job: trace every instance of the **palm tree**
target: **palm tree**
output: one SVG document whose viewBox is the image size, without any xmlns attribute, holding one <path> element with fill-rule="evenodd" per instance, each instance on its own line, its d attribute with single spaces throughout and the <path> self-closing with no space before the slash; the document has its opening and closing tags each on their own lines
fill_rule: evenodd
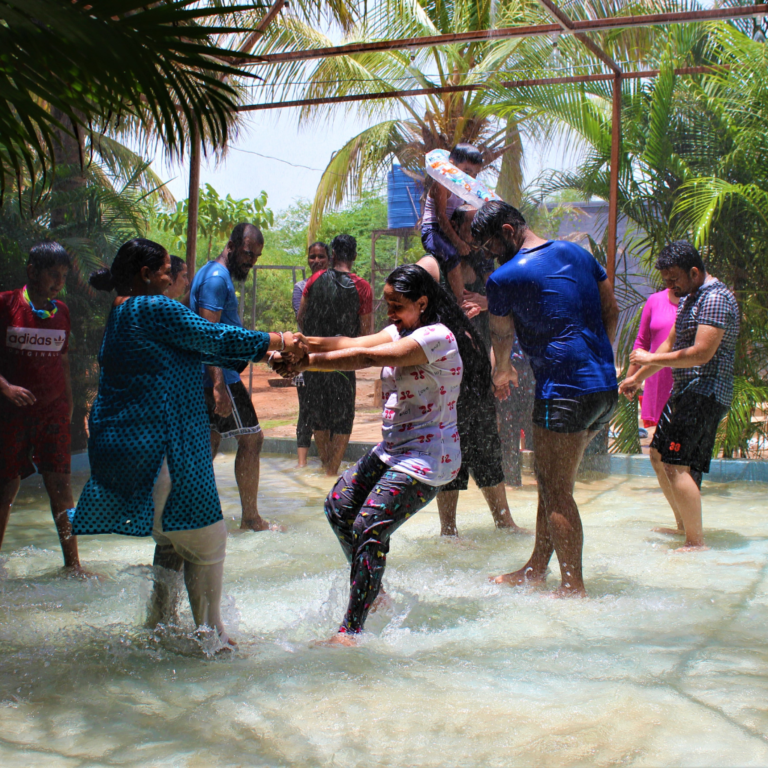
<svg viewBox="0 0 768 768">
<path fill-rule="evenodd" d="M 749 454 L 749 440 L 763 428 L 753 420 L 756 404 L 768 401 L 768 390 L 761 378 L 768 362 L 768 253 L 765 224 L 768 220 L 768 169 L 766 165 L 765 106 L 768 89 L 765 45 L 752 40 L 732 24 L 674 26 L 657 36 L 649 50 L 648 61 L 661 72 L 655 80 L 625 82 L 622 95 L 622 157 L 618 208 L 635 226 L 640 235 L 628 246 L 637 252 L 649 273 L 661 247 L 682 236 L 703 246 L 711 271 L 734 288 L 743 313 L 743 329 L 737 354 L 735 397 L 717 446 L 728 456 L 738 449 Z M 543 109 L 582 149 L 582 159 L 576 171 L 552 173 L 541 182 L 539 193 L 542 198 L 561 190 L 577 190 L 586 198 L 608 198 L 611 124 L 610 91 L 601 83 L 586 84 L 511 93 L 499 108 L 516 114 L 525 109 Z M 628 320 L 638 313 L 642 299 L 619 281 L 617 292 Z M 624 402 L 618 416 L 624 445 L 635 443 L 636 424 Z M 713 74 L 676 77 L 675 68 L 694 65 L 729 66 Z M 634 325 L 628 321 L 620 347 L 632 341 Z"/>
<path fill-rule="evenodd" d="M 463 140 L 481 148 L 489 166 L 511 147 L 512 171 L 503 174 L 508 186 L 520 179 L 521 147 L 514 121 L 507 126 L 482 111 L 488 103 L 487 90 L 468 92 L 359 102 L 358 109 L 366 118 L 377 121 L 338 150 L 323 173 L 312 207 L 309 237 L 314 237 L 325 211 L 362 192 L 396 159 L 412 175 L 423 178 L 424 154 L 435 148 L 448 148 Z M 460 44 L 408 51 L 388 51 L 327 58 L 309 66 L 290 64 L 270 67 L 266 85 L 256 87 L 260 99 L 311 98 L 469 84 L 484 84 L 514 53 L 521 41 Z M 476 30 L 518 23 L 532 14 L 525 2 L 495 2 L 491 0 L 455 0 L 443 4 L 419 0 L 384 0 L 371 6 L 344 38 L 345 43 L 377 39 L 432 35 Z M 329 37 L 308 24 L 287 16 L 266 35 L 254 53 L 266 53 L 293 47 L 322 47 L 334 44 Z M 328 116 L 333 107 L 304 107 L 298 117 L 305 125 Z"/>
</svg>

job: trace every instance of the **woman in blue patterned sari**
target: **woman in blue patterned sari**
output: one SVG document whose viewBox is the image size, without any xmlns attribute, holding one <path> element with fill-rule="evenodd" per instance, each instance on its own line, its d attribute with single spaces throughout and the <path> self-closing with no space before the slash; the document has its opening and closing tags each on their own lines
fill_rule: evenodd
<svg viewBox="0 0 768 768">
<path fill-rule="evenodd" d="M 98 394 L 90 415 L 89 457 L 92 474 L 81 495 L 72 519 L 74 535 L 114 533 L 135 536 L 153 536 L 160 546 L 171 547 L 184 559 L 185 581 L 196 625 L 215 627 L 224 642 L 228 642 L 219 612 L 227 534 L 212 468 L 208 419 L 203 395 L 201 363 L 241 370 L 251 361 L 258 361 L 270 350 L 295 350 L 292 334 L 265 333 L 209 322 L 163 294 L 170 284 L 170 258 L 162 245 L 138 238 L 122 245 L 111 267 L 92 274 L 89 282 L 95 289 L 118 292 L 107 323 L 99 357 L 101 369 Z"/>
</svg>

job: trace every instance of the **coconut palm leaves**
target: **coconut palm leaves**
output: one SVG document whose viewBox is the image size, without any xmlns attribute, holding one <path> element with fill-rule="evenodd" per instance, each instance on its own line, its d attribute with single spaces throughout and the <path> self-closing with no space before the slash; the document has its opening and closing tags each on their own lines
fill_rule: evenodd
<svg viewBox="0 0 768 768">
<path fill-rule="evenodd" d="M 87 132 L 93 123 L 132 118 L 160 137 L 171 151 L 182 153 L 190 124 L 196 126 L 215 147 L 227 139 L 236 90 L 220 76 L 242 74 L 230 65 L 232 50 L 215 45 L 212 38 L 238 29 L 230 23 L 238 6 L 201 3 L 190 0 L 166 0 L 149 4 L 133 0 L 0 0 L 0 178 L 49 167 L 58 132 Z"/>
</svg>

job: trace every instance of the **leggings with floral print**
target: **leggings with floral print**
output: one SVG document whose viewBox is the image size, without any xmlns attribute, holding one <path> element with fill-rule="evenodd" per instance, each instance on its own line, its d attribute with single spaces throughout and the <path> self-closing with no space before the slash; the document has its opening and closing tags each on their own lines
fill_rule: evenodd
<svg viewBox="0 0 768 768">
<path fill-rule="evenodd" d="M 404 522 L 433 499 L 439 490 L 408 475 L 390 468 L 374 455 L 372 449 L 351 468 L 343 473 L 326 499 L 325 512 L 328 520 L 339 540 L 351 567 L 349 605 L 339 632 L 357 633 L 361 631 L 371 606 L 379 592 L 386 563 L 390 536 Z"/>
</svg>

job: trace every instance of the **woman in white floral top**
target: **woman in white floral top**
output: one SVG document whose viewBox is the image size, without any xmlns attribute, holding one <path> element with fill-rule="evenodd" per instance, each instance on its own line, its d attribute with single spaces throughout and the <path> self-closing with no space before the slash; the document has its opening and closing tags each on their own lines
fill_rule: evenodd
<svg viewBox="0 0 768 768">
<path fill-rule="evenodd" d="M 338 633 L 329 642 L 347 645 L 353 644 L 381 587 L 390 535 L 404 522 L 433 499 L 442 485 L 454 479 L 461 465 L 461 450 L 456 421 L 456 404 L 465 375 L 465 364 L 472 367 L 484 345 L 452 297 L 418 265 L 405 265 L 396 269 L 386 280 L 384 295 L 391 325 L 376 334 L 357 338 L 304 338 L 309 355 L 290 370 L 352 370 L 382 365 L 383 440 L 354 465 L 343 473 L 326 499 L 325 513 L 351 566 L 351 589 L 347 612 Z"/>
</svg>

